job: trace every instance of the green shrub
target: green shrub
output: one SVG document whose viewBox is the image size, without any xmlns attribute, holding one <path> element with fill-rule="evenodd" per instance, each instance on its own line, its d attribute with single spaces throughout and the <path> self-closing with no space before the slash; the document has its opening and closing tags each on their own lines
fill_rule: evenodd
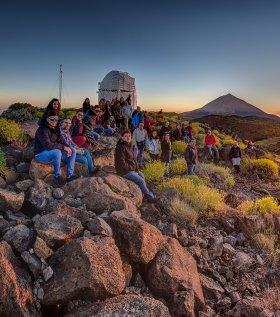
<svg viewBox="0 0 280 317">
<path fill-rule="evenodd" d="M 34 119 L 39 119 L 43 116 L 44 112 L 45 111 L 37 111 L 34 115 Z"/>
<path fill-rule="evenodd" d="M 4 118 L 0 118 L 0 141 L 3 142 L 8 142 L 23 141 L 25 137 L 25 135 L 22 130 L 20 126 L 15 122 L 11 120 L 8 120 Z"/>
<path fill-rule="evenodd" d="M 77 110 L 70 108 L 68 109 L 62 109 L 62 116 L 71 117 L 72 117 L 76 114 Z"/>
<path fill-rule="evenodd" d="M 186 174 L 186 169 L 187 167 L 185 159 L 181 158 L 179 158 L 177 159 L 172 161 L 170 166 L 170 170 L 171 174 L 176 175 L 181 175 Z"/>
<path fill-rule="evenodd" d="M 34 119 L 38 108 L 35 107 L 30 104 L 26 103 L 16 103 L 14 104 L 13 104 L 6 110 L 1 114 L 1 117 L 4 118 L 11 120 L 15 120 L 16 122 L 20 122 Z"/>
<path fill-rule="evenodd" d="M 142 171 L 147 181 L 157 181 L 164 177 L 165 171 L 165 165 L 163 162 L 157 161 L 156 161 L 146 164 Z"/>
<path fill-rule="evenodd" d="M 181 155 L 184 154 L 184 153 L 186 149 L 186 143 L 183 141 L 175 141 L 173 142 L 172 143 L 172 147 L 173 153 L 177 155 Z"/>
<path fill-rule="evenodd" d="M 221 206 L 223 205 L 224 199 L 223 195 L 217 190 L 209 187 L 203 184 L 196 184 L 190 179 L 186 177 L 176 177 L 165 181 L 158 185 L 158 189 L 161 191 L 169 188 L 173 188 L 177 190 L 182 196 L 185 201 L 198 212 L 205 213 L 213 211 L 218 211 Z"/>
<path fill-rule="evenodd" d="M 186 202 L 177 197 L 176 197 L 171 200 L 169 211 L 170 212 L 169 216 L 171 221 L 179 225 L 186 221 L 192 224 L 193 224 L 197 221 L 198 215 L 197 211 L 193 208 Z"/>
<path fill-rule="evenodd" d="M 248 175 L 256 173 L 260 178 L 264 180 L 267 179 L 274 179 L 278 177 L 279 169 L 278 165 L 273 161 L 269 159 L 265 158 L 258 159 L 254 159 L 245 158 L 242 162 L 241 168 L 242 172 L 246 175 Z"/>
<path fill-rule="evenodd" d="M 217 185 L 222 185 L 226 188 L 229 188 L 234 186 L 235 184 L 235 180 L 231 173 L 230 169 L 225 167 L 219 166 L 212 163 L 200 163 L 197 167 L 197 174 L 207 180 L 214 181 L 212 182 L 216 184 L 220 179 L 221 183 Z"/>
<path fill-rule="evenodd" d="M 197 134 L 195 138 L 196 138 L 196 141 L 199 146 L 203 146 L 204 144 L 204 142 L 205 134 L 200 133 L 198 134 Z"/>
<path fill-rule="evenodd" d="M 4 176 L 5 175 L 6 167 L 6 160 L 5 155 L 1 148 L 0 149 L 0 176 Z"/>
<path fill-rule="evenodd" d="M 252 214 L 258 214 L 263 216 L 268 213 L 269 214 L 280 214 L 280 206 L 275 198 L 274 198 L 270 196 L 266 196 L 266 197 L 261 198 L 254 201 L 246 201 L 241 204 L 238 208 L 240 211 L 245 213 Z"/>
</svg>

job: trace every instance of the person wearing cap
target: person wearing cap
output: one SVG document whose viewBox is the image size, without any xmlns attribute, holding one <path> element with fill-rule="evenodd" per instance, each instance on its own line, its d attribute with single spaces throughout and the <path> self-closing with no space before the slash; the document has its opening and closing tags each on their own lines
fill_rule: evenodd
<svg viewBox="0 0 280 317">
<path fill-rule="evenodd" d="M 204 143 L 207 149 L 210 156 L 217 162 L 219 161 L 219 154 L 218 150 L 216 146 L 217 140 L 216 142 L 216 137 L 213 135 L 211 130 L 209 129 L 206 134 L 205 138 L 204 139 Z"/>
<path fill-rule="evenodd" d="M 34 152 L 36 161 L 44 164 L 51 163 L 54 169 L 55 180 L 57 184 L 61 186 L 65 184 L 65 180 L 61 177 L 61 161 L 65 162 L 67 166 L 67 181 L 70 181 L 76 178 L 74 175 L 74 171 L 76 155 L 76 149 L 72 149 L 65 143 L 61 139 L 59 130 L 57 126 L 58 120 L 58 116 L 47 116 L 44 124 L 41 124 L 37 130 L 35 135 L 35 139 Z"/>
<path fill-rule="evenodd" d="M 184 156 L 187 164 L 187 174 L 189 175 L 193 175 L 195 172 L 196 165 L 198 161 L 198 156 L 196 144 L 196 140 L 193 138 L 191 138 L 186 149 L 185 154 Z"/>
</svg>

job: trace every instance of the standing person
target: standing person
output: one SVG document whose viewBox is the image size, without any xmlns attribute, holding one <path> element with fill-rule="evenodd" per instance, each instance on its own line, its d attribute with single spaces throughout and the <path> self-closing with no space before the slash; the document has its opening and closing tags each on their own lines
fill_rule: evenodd
<svg viewBox="0 0 280 317">
<path fill-rule="evenodd" d="M 132 114 L 132 128 L 133 130 L 137 128 L 138 127 L 140 122 L 144 122 L 144 116 L 142 112 L 141 111 L 141 107 L 138 106 L 134 112 Z"/>
<path fill-rule="evenodd" d="M 209 154 L 214 160 L 214 161 L 218 162 L 219 160 L 219 153 L 217 148 L 216 145 L 217 142 L 215 136 L 213 135 L 211 130 L 208 130 L 204 140 L 204 143 L 207 149 Z"/>
<path fill-rule="evenodd" d="M 82 107 L 84 115 L 86 115 L 90 109 L 91 107 L 90 103 L 90 99 L 88 98 L 86 98 L 83 103 Z"/>
<path fill-rule="evenodd" d="M 169 175 L 170 166 L 172 155 L 172 149 L 170 137 L 170 133 L 168 132 L 166 132 L 163 137 L 163 139 L 161 145 L 161 161 L 165 163 L 167 172 L 168 177 Z"/>
<path fill-rule="evenodd" d="M 137 128 L 133 131 L 132 144 L 135 150 L 136 150 L 136 154 L 137 162 L 140 168 L 143 166 L 143 157 L 144 151 L 148 137 L 147 131 L 144 128 L 144 123 L 142 122 L 140 122 L 138 128 Z"/>
<path fill-rule="evenodd" d="M 115 106 L 115 116 L 117 127 L 120 128 L 122 127 L 124 123 L 123 110 L 120 102 L 118 101 Z"/>
<path fill-rule="evenodd" d="M 105 123 L 112 115 L 111 106 L 109 101 L 106 101 L 105 106 L 104 114 L 103 115 Z"/>
<path fill-rule="evenodd" d="M 161 147 L 159 138 L 156 130 L 153 130 L 150 137 L 147 141 L 147 149 L 151 158 L 152 161 L 160 160 L 159 159 Z"/>
<path fill-rule="evenodd" d="M 182 139 L 182 131 L 180 123 L 178 123 L 175 129 L 172 133 L 172 138 L 177 141 L 183 140 Z"/>
<path fill-rule="evenodd" d="M 49 103 L 46 108 L 42 117 L 39 119 L 38 124 L 39 125 L 44 125 L 47 117 L 50 116 L 55 116 L 59 117 L 61 109 L 61 105 L 58 99 L 57 98 L 53 98 Z"/>
<path fill-rule="evenodd" d="M 67 165 L 67 182 L 77 178 L 74 175 L 74 171 L 76 155 L 76 150 L 71 148 L 65 143 L 61 140 L 59 130 L 57 126 L 58 120 L 58 116 L 47 116 L 45 122 L 39 126 L 37 130 L 35 135 L 35 139 L 34 152 L 36 161 L 43 164 L 51 163 L 54 169 L 55 181 L 57 185 L 61 186 L 65 185 L 65 181 L 61 175 L 61 161 L 65 162 Z"/>
<path fill-rule="evenodd" d="M 198 161 L 198 156 L 196 144 L 196 141 L 193 137 L 189 142 L 185 152 L 185 158 L 187 165 L 187 174 L 189 175 L 193 175 L 195 172 L 196 165 Z"/>
<path fill-rule="evenodd" d="M 149 136 L 151 133 L 151 131 L 153 123 L 154 123 L 152 119 L 149 115 L 147 111 L 145 111 L 144 114 L 144 127 L 146 130 Z"/>
<path fill-rule="evenodd" d="M 235 141 L 229 153 L 229 156 L 232 162 L 234 168 L 236 172 L 236 173 L 240 173 L 241 155 L 241 150 L 239 146 L 237 141 Z"/>
<path fill-rule="evenodd" d="M 143 173 L 139 171 L 138 165 L 134 157 L 131 140 L 131 133 L 129 130 L 125 130 L 122 134 L 122 136 L 119 140 L 116 146 L 115 153 L 115 167 L 117 174 L 137 184 L 140 188 L 143 194 L 145 199 L 146 199 L 150 202 L 156 202 L 157 200 L 152 192 L 147 187 Z"/>
<path fill-rule="evenodd" d="M 160 138 L 162 139 L 166 133 L 170 134 L 171 132 L 171 128 L 169 122 L 165 122 L 163 126 L 162 124 L 162 126 L 159 133 Z"/>
<path fill-rule="evenodd" d="M 192 122 L 189 122 L 188 126 L 186 128 L 186 138 L 187 142 L 191 142 L 190 141 L 194 136 L 194 131 L 192 126 Z"/>
<path fill-rule="evenodd" d="M 126 100 L 123 107 L 124 108 L 122 108 L 124 120 L 125 129 L 129 130 L 129 126 L 131 122 L 132 114 L 132 107 Z"/>
<path fill-rule="evenodd" d="M 85 148 L 80 148 L 76 146 L 77 145 L 73 143 L 71 136 L 70 131 L 72 123 L 70 118 L 66 118 L 62 120 L 61 129 L 61 135 L 60 133 L 61 138 L 65 144 L 71 148 L 71 150 L 76 149 L 77 154 L 76 155 L 76 162 L 78 162 L 86 166 L 87 169 L 90 176 L 92 176 L 100 169 L 99 166 L 95 166 L 89 150 Z"/>
</svg>

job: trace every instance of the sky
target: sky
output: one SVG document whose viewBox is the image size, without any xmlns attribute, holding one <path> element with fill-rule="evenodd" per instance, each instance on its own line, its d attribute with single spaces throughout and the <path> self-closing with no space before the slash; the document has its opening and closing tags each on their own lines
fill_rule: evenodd
<svg viewBox="0 0 280 317">
<path fill-rule="evenodd" d="M 0 107 L 6 107 L 15 102 L 29 102 L 37 106 L 45 107 L 50 99 L 58 96 L 58 74 L 59 64 L 63 64 L 63 107 L 79 107 L 85 98 L 89 97 L 94 105 L 97 100 L 98 84 L 109 71 L 114 70 L 126 71 L 136 78 L 138 104 L 149 110 L 156 110 L 162 108 L 166 111 L 186 111 L 198 108 L 224 94 L 230 93 L 247 101 L 270 113 L 280 113 L 280 1 L 238 0 L 185 1 L 181 0 L 129 1 L 119 0 L 63 1 L 27 1 L 7 1 L 0 5 Z"/>
</svg>

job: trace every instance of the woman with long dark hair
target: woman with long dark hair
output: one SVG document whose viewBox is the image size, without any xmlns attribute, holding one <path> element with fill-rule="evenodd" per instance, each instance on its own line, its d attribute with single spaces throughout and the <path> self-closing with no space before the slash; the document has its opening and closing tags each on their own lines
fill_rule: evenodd
<svg viewBox="0 0 280 317">
<path fill-rule="evenodd" d="M 44 112 L 43 116 L 39 119 L 38 124 L 39 125 L 43 125 L 45 122 L 47 117 L 50 116 L 55 116 L 59 117 L 61 109 L 61 105 L 58 99 L 57 98 L 53 98 L 48 104 Z"/>
<path fill-rule="evenodd" d="M 90 109 L 90 99 L 88 98 L 86 98 L 83 103 L 82 107 L 84 115 L 85 114 L 87 114 L 87 113 Z"/>
</svg>

